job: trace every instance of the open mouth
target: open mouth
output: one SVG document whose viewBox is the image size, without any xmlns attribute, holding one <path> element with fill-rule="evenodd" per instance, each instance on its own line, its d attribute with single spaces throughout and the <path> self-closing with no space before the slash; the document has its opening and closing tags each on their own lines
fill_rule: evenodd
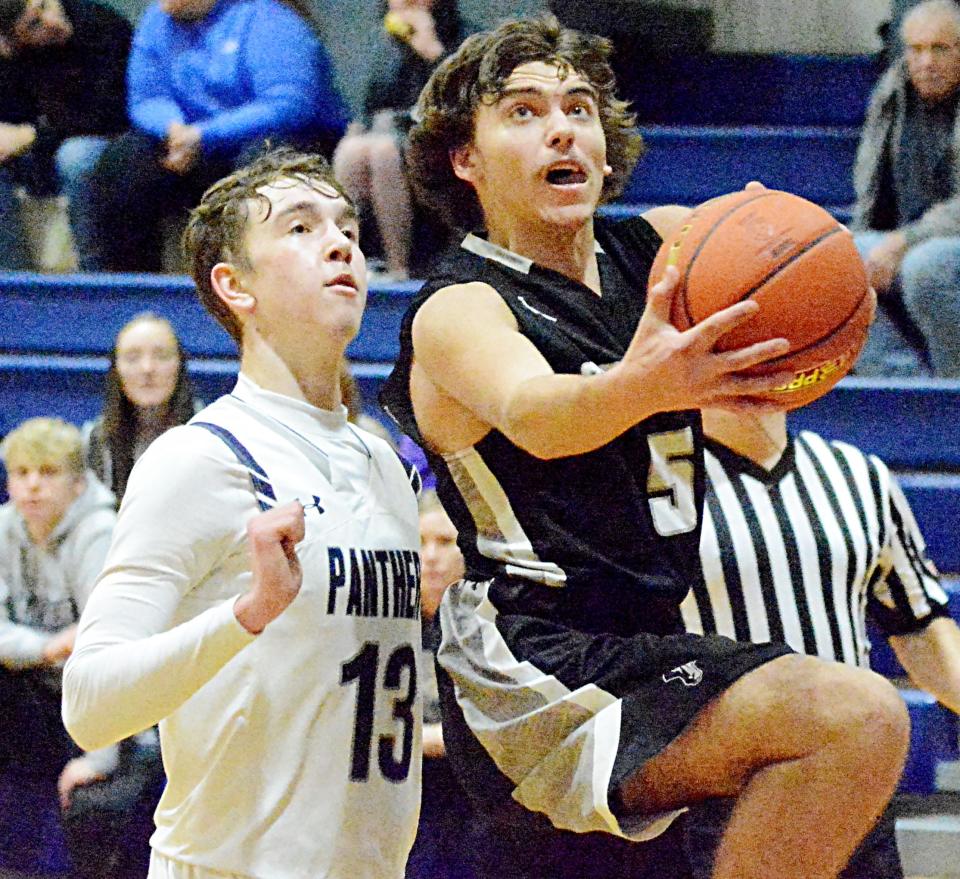
<svg viewBox="0 0 960 879">
<path fill-rule="evenodd" d="M 547 171 L 546 178 L 547 182 L 552 185 L 561 186 L 568 186 L 586 183 L 587 179 L 587 173 L 578 165 L 559 165 L 551 168 Z"/>
<path fill-rule="evenodd" d="M 356 290 L 357 286 L 355 279 L 350 273 L 342 273 L 341 274 L 332 279 L 327 285 L 329 287 L 336 287 L 334 286 L 347 287 Z"/>
</svg>

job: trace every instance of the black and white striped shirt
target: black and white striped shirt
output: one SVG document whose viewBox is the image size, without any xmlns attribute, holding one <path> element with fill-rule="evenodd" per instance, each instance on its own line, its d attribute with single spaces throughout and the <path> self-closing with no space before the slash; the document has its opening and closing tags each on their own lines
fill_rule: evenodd
<svg viewBox="0 0 960 879">
<path fill-rule="evenodd" d="M 847 444 L 827 441 L 812 432 L 804 432 L 791 439 L 782 458 L 770 472 L 712 440 L 707 442 L 706 457 L 708 484 L 700 549 L 704 580 L 695 584 L 682 606 L 685 625 L 690 632 L 719 633 L 745 642 L 784 641 L 800 652 L 867 667 L 869 644 L 864 625 L 868 612 L 886 634 L 902 634 L 924 628 L 934 617 L 946 614 L 946 599 L 935 565 L 926 557 L 924 542 L 905 497 L 883 462 Z"/>
</svg>

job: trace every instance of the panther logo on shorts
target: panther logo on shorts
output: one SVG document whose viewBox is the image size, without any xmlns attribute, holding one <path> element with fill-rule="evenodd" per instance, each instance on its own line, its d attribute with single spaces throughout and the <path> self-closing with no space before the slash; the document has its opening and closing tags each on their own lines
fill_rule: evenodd
<svg viewBox="0 0 960 879">
<path fill-rule="evenodd" d="M 662 675 L 663 681 L 667 683 L 676 680 L 680 680 L 685 686 L 692 687 L 697 685 L 702 681 L 703 675 L 703 670 L 698 667 L 696 660 L 692 660 L 677 667 Z"/>
</svg>

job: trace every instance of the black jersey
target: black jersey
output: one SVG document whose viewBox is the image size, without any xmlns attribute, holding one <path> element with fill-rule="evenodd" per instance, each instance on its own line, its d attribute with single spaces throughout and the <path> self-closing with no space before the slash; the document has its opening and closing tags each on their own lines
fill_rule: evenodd
<svg viewBox="0 0 960 879">
<path fill-rule="evenodd" d="M 701 429 L 698 412 L 656 414 L 593 452 L 550 460 L 536 459 L 493 429 L 474 446 L 443 457 L 427 452 L 442 502 L 457 528 L 469 579 L 498 579 L 500 608 L 567 621 L 582 629 L 633 632 L 653 626 L 651 598 L 663 599 L 669 607 L 681 600 L 696 577 L 704 478 Z M 604 368 L 623 357 L 642 314 L 649 270 L 661 239 L 644 219 L 612 223 L 596 222 L 602 297 L 577 282 L 470 234 L 451 251 L 414 300 L 402 323 L 400 358 L 381 395 L 381 403 L 402 428 L 421 444 L 409 396 L 413 317 L 428 297 L 445 286 L 472 281 L 486 282 L 498 292 L 515 316 L 521 332 L 529 338 L 557 373 L 586 374 Z"/>
</svg>

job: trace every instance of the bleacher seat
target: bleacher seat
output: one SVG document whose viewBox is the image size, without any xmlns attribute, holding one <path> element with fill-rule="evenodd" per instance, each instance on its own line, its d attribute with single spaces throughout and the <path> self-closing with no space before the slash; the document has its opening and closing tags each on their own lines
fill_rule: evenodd
<svg viewBox="0 0 960 879">
<path fill-rule="evenodd" d="M 858 136 L 856 128 L 818 127 L 756 127 L 648 126 L 640 129 L 650 150 L 638 165 L 621 199 L 627 203 L 668 203 L 695 204 L 724 193 L 741 189 L 748 181 L 757 180 L 770 188 L 787 190 L 825 206 L 847 206 L 853 199 L 851 176 Z"/>
<path fill-rule="evenodd" d="M 185 277 L 152 275 L 70 275 L 46 276 L 23 273 L 0 273 L 0 396 L 0 436 L 25 418 L 40 414 L 57 415 L 79 423 L 99 412 L 103 379 L 115 334 L 136 313 L 150 310 L 169 319 L 191 356 L 190 370 L 203 399 L 211 399 L 231 388 L 237 367 L 235 344 L 199 303 L 192 282 Z M 418 283 L 408 282 L 390 285 L 370 285 L 367 310 L 360 332 L 348 350 L 362 394 L 370 406 L 375 404 L 377 389 L 396 357 L 400 320 Z"/>
<path fill-rule="evenodd" d="M 845 221 L 853 198 L 851 179 L 856 147 L 869 96 L 881 70 L 874 56 L 832 56 L 730 54 L 685 54 L 655 60 L 646 76 L 639 78 L 630 96 L 650 152 L 637 168 L 620 201 L 625 205 L 677 203 L 691 205 L 742 187 L 749 180 L 758 180 L 769 187 L 787 190 L 822 204 Z"/>
<path fill-rule="evenodd" d="M 908 709 L 911 725 L 911 735 L 909 752 L 898 789 L 900 793 L 926 795 L 936 793 L 937 766 L 942 762 L 957 760 L 960 756 L 958 748 L 958 719 L 956 715 L 938 703 L 934 697 L 922 690 L 905 689 L 900 691 Z"/>
<path fill-rule="evenodd" d="M 789 422 L 793 429 L 813 429 L 830 438 L 846 440 L 869 452 L 877 454 L 893 469 L 903 471 L 960 472 L 960 433 L 954 427 L 960 420 L 960 382 L 941 379 L 869 379 L 848 377 L 821 399 L 792 413 Z"/>
<path fill-rule="evenodd" d="M 630 95 L 632 106 L 641 122 L 676 125 L 715 125 L 860 126 L 870 93 L 880 72 L 875 56 L 768 55 L 728 53 L 690 55 L 677 53 L 669 57 L 658 57 L 644 81 Z"/>
</svg>

